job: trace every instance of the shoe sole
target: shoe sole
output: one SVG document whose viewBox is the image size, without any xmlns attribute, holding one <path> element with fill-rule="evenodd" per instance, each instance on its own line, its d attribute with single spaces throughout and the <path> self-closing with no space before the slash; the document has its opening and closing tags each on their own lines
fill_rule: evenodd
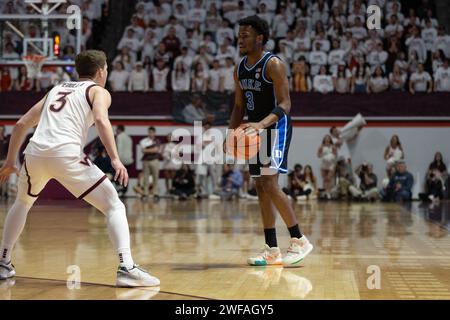
<svg viewBox="0 0 450 320">
<path fill-rule="evenodd" d="M 15 277 L 16 273 L 14 272 L 10 273 L 7 277 L 4 277 L 0 276 L 0 280 L 5 280 Z"/>
<path fill-rule="evenodd" d="M 301 262 L 305 259 L 308 254 L 313 250 L 314 246 L 311 244 L 308 250 L 301 259 L 298 260 L 294 262 L 289 264 L 284 264 L 283 262 L 283 266 L 287 268 L 292 268 L 299 267 Z"/>
<path fill-rule="evenodd" d="M 117 279 L 116 284 L 117 287 L 155 287 L 160 286 L 160 281 L 149 281 L 147 282 L 142 280 L 128 279 Z"/>
<path fill-rule="evenodd" d="M 246 263 L 250 266 L 276 266 L 283 265 L 282 261 L 274 263 L 268 263 L 265 261 L 256 261 L 253 263 L 248 262 Z"/>
</svg>

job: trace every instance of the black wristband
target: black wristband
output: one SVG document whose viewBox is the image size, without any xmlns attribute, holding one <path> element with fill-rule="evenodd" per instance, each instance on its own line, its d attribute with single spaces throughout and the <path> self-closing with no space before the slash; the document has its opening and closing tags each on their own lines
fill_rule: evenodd
<svg viewBox="0 0 450 320">
<path fill-rule="evenodd" d="M 286 113 L 284 109 L 279 106 L 275 107 L 271 112 L 271 113 L 276 115 L 277 117 L 278 115 L 278 119 L 282 119 L 281 118 L 286 115 Z"/>
</svg>

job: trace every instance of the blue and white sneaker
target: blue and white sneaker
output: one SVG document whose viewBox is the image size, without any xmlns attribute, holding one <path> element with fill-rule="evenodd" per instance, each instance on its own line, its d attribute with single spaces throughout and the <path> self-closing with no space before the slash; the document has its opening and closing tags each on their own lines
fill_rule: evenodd
<svg viewBox="0 0 450 320">
<path fill-rule="evenodd" d="M 8 263 L 0 262 L 0 280 L 5 280 L 14 277 L 16 274 L 14 267 L 15 266 L 11 264 L 11 262 Z"/>
<path fill-rule="evenodd" d="M 160 280 L 157 278 L 152 276 L 145 270 L 141 268 L 135 264 L 130 270 L 125 267 L 119 267 L 117 272 L 117 276 L 116 287 L 151 287 L 160 285 Z"/>
</svg>

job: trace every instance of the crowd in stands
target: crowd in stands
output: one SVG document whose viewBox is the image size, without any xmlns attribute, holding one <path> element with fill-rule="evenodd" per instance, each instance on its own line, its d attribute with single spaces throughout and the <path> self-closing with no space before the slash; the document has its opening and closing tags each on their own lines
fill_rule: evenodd
<svg viewBox="0 0 450 320">
<path fill-rule="evenodd" d="M 450 56 L 450 37 L 436 19 L 434 2 L 430 0 L 422 0 L 420 7 L 405 9 L 406 1 L 388 0 L 299 0 L 271 1 L 181 0 L 169 1 L 159 0 L 137 2 L 136 9 L 117 46 L 117 56 L 113 59 L 109 82 L 111 91 L 147 92 L 152 91 L 211 91 L 230 92 L 234 91 L 233 70 L 241 58 L 236 48 L 239 19 L 256 14 L 267 21 L 271 29 L 271 35 L 265 50 L 273 51 L 286 63 L 291 89 L 296 92 L 379 93 L 387 90 L 417 92 L 450 92 L 450 70 L 448 65 Z M 71 2 L 79 4 L 86 15 L 83 21 L 84 32 L 83 47 L 89 41 L 91 21 L 100 18 L 103 1 L 80 0 Z M 369 30 L 366 25 L 366 10 L 369 5 L 379 5 L 382 13 L 381 29 Z M 19 43 L 10 37 L 3 42 L 3 51 L 12 57 L 20 53 Z M 19 71 L 15 70 L 10 77 L 16 84 L 5 88 L 9 90 L 31 90 L 30 86 L 21 86 L 17 82 Z M 13 12 L 27 7 L 17 5 L 17 1 L 5 1 L 3 12 Z M 73 55 L 73 37 L 67 34 L 64 50 L 68 56 Z M 38 32 L 34 24 L 27 32 Z"/>
</svg>

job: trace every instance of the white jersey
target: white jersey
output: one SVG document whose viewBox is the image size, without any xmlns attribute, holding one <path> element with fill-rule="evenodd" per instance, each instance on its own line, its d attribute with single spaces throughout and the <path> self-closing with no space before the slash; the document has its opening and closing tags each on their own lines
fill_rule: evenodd
<svg viewBox="0 0 450 320">
<path fill-rule="evenodd" d="M 44 105 L 37 128 L 34 134 L 24 152 L 25 154 L 43 157 L 69 157 L 74 156 L 78 157 L 83 154 L 83 150 L 87 137 L 89 129 L 94 123 L 92 108 L 92 104 L 89 98 L 89 90 L 98 84 L 92 81 L 83 81 L 79 82 L 65 82 L 55 87 L 49 92 Z"/>
</svg>

